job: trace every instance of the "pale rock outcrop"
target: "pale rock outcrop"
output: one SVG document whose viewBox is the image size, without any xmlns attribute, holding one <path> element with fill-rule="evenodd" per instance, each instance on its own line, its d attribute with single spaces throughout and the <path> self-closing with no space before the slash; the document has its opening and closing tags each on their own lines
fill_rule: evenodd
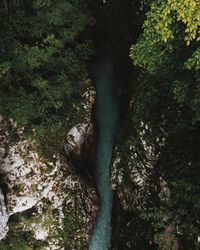
<svg viewBox="0 0 200 250">
<path fill-rule="evenodd" d="M 6 194 L 7 206 L 9 216 L 18 212 L 22 212 L 34 206 L 41 198 L 46 196 L 52 188 L 54 181 L 54 177 L 55 173 L 59 170 L 60 165 L 58 161 L 54 163 L 49 163 L 45 164 L 39 157 L 37 153 L 34 150 L 34 145 L 31 141 L 24 140 L 17 143 L 9 148 L 9 154 L 5 157 L 0 157 L 1 165 L 0 169 L 2 178 L 2 182 L 6 184 L 7 190 Z"/>
<path fill-rule="evenodd" d="M 92 135 L 93 131 L 93 127 L 92 123 L 88 122 L 90 123 L 84 123 L 75 125 L 68 133 L 67 137 L 67 141 L 64 146 L 65 147 L 65 151 L 68 155 L 71 151 L 77 155 L 79 155 L 81 151 L 81 147 L 88 137 Z"/>
<path fill-rule="evenodd" d="M 28 140 L 23 137 L 23 128 L 18 127 L 12 120 L 8 121 L 1 119 L 0 124 L 0 177 L 5 191 L 6 207 L 2 192 L 0 192 L 0 240 L 6 237 L 8 231 L 9 223 L 7 226 L 8 218 L 16 213 L 20 214 L 27 210 L 33 209 L 27 222 L 22 216 L 20 224 L 22 230 L 32 232 L 35 239 L 48 242 L 47 246 L 42 248 L 52 250 L 63 249 L 64 242 L 61 233 L 64 229 L 64 224 L 65 210 L 69 213 L 73 214 L 78 202 L 82 213 L 78 215 L 77 220 L 85 224 L 85 229 L 83 226 L 77 233 L 77 237 L 82 238 L 82 242 L 88 240 L 90 230 L 96 207 L 97 200 L 94 189 L 85 186 L 83 191 L 83 185 L 78 177 L 72 172 L 72 167 L 67 164 L 65 160 L 62 160 L 60 156 L 54 155 L 54 160 L 48 162 L 40 157 L 37 152 L 34 141 Z M 75 140 L 76 143 L 82 142 L 83 138 L 76 131 L 75 134 L 77 136 Z M 17 141 L 9 141 L 10 135 L 15 132 L 17 136 Z M 84 125 L 83 134 L 87 133 L 88 125 Z M 82 196 L 85 191 L 88 195 L 84 199 L 84 205 Z M 76 198 L 74 195 L 76 192 Z"/>
<path fill-rule="evenodd" d="M 150 194 L 149 179 L 152 178 L 156 178 L 157 182 L 160 187 L 160 190 L 158 196 L 161 198 L 169 196 L 169 190 L 166 183 L 161 176 L 158 175 L 155 169 L 156 164 L 159 158 L 159 154 L 156 150 L 156 146 L 155 143 L 149 140 L 146 140 L 146 135 L 151 134 L 151 125 L 141 122 L 140 127 L 137 132 L 138 132 L 140 139 L 140 148 L 141 152 L 134 146 L 134 142 L 133 138 L 131 144 L 131 139 L 126 153 L 129 158 L 126 163 L 124 167 L 123 156 L 116 145 L 115 152 L 115 159 L 113 162 L 111 172 L 111 182 L 113 189 L 117 190 L 124 209 L 128 209 L 129 205 L 126 201 L 133 200 L 134 204 L 134 208 L 139 210 L 146 209 L 146 205 L 148 198 Z M 155 142 L 161 146 L 165 144 L 165 138 L 156 139 L 158 140 Z M 129 187 L 127 184 L 127 178 L 127 177 L 134 187 L 134 189 Z M 141 154 L 143 157 L 142 159 Z"/>
<path fill-rule="evenodd" d="M 96 91 L 95 93 L 94 86 L 93 88 L 89 79 L 87 82 L 86 80 L 86 90 L 83 95 L 84 98 L 85 96 L 86 101 L 84 105 L 85 113 L 85 118 L 83 122 L 78 124 L 77 124 L 69 130 L 66 140 L 64 144 L 65 153 L 68 155 L 69 153 L 73 151 L 78 156 L 81 152 L 81 148 L 83 144 L 87 139 L 89 137 L 93 134 L 94 130 L 93 125 L 91 121 L 91 118 L 92 110 L 95 99 Z"/>
<path fill-rule="evenodd" d="M 9 225 L 8 220 L 10 216 L 20 215 L 20 222 L 17 226 L 20 230 L 31 232 L 36 240 L 48 242 L 42 249 L 47 250 L 65 249 L 63 248 L 74 249 L 86 248 L 93 222 L 97 209 L 97 197 L 94 189 L 88 186 L 75 174 L 68 162 L 59 155 L 54 155 L 52 161 L 48 162 L 38 155 L 36 148 L 35 142 L 26 138 L 24 134 L 24 128 L 19 126 L 16 122 L 11 119 L 7 120 L 0 116 L 0 182 L 4 191 L 5 198 L 0 188 L 0 240 L 7 236 Z M 91 114 L 95 96 L 95 91 L 89 79 L 86 83 L 85 93 L 83 95 L 86 101 L 82 104 L 85 110 L 85 117 L 83 123 L 74 127 L 69 131 L 64 148 L 68 152 L 72 151 L 76 154 L 80 154 L 81 148 L 86 138 L 93 133 L 93 127 L 91 121 Z M 64 245 L 63 235 L 62 234 L 65 230 L 65 220 L 66 212 L 70 218 L 70 225 L 75 224 L 77 229 L 73 229 L 71 233 L 73 241 L 67 242 L 68 246 Z M 28 209 L 28 221 L 23 215 Z M 77 207 L 80 212 L 77 214 Z M 16 226 L 12 222 L 12 227 Z"/>
<path fill-rule="evenodd" d="M 7 209 L 5 203 L 4 196 L 1 189 L 0 190 L 0 240 L 4 238 L 6 235 L 8 231 L 8 227 L 7 224 L 9 217 L 7 211 Z"/>
</svg>

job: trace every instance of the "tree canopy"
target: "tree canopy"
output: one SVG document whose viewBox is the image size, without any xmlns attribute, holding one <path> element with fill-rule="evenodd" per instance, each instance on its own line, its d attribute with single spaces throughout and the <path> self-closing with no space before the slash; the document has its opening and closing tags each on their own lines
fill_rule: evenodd
<svg viewBox="0 0 200 250">
<path fill-rule="evenodd" d="M 199 212 L 200 204 L 198 200 L 198 195 L 200 187 L 199 171 L 200 161 L 199 155 L 200 139 L 200 101 L 200 48 L 199 44 L 200 40 L 200 2 L 193 0 L 181 0 L 177 1 L 171 0 L 157 0 L 149 2 L 148 9 L 143 26 L 143 31 L 137 42 L 133 44 L 130 50 L 130 56 L 134 65 L 138 67 L 139 73 L 138 79 L 133 79 L 132 112 L 131 118 L 135 129 L 132 133 L 132 137 L 128 136 L 128 140 L 126 144 L 135 146 L 143 160 L 147 154 L 148 148 L 151 145 L 151 152 L 154 156 L 153 165 L 153 174 L 149 179 L 155 180 L 150 183 L 151 196 L 150 200 L 152 201 L 152 193 L 157 203 L 151 203 L 149 210 L 145 215 L 151 221 L 157 221 L 154 228 L 159 228 L 158 232 L 163 232 L 159 225 L 159 220 L 164 217 L 166 225 L 172 224 L 179 229 L 172 232 L 175 238 L 183 238 L 188 249 L 195 249 L 195 241 L 199 232 Z M 157 178 L 163 179 L 169 189 L 169 196 L 163 200 L 159 197 L 161 188 Z M 146 145 L 142 147 L 146 154 L 141 149 L 141 138 L 146 141 Z M 130 138 L 135 141 L 135 143 L 130 143 Z M 134 167 L 138 163 L 132 163 Z M 154 208 L 156 213 L 152 214 Z M 161 217 L 157 216 L 160 212 Z"/>
<path fill-rule="evenodd" d="M 43 137 L 49 138 L 59 133 L 64 124 L 69 127 L 78 121 L 83 113 L 83 99 L 82 95 L 86 86 L 87 72 L 86 68 L 87 62 L 92 54 L 91 43 L 84 35 L 91 22 L 91 17 L 84 1 L 78 0 L 64 1 L 54 1 L 50 0 L 44 1 L 37 0 L 29 1 L 18 0 L 10 1 L 9 0 L 0 2 L 1 39 L 0 44 L 0 77 L 1 81 L 0 92 L 1 101 L 0 106 L 0 111 L 3 115 L 13 118 L 24 126 L 36 129 L 36 134 Z"/>
</svg>

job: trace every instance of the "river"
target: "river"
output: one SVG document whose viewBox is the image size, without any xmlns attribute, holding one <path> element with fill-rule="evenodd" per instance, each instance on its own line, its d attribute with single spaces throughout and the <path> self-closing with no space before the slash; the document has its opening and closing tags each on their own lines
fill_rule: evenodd
<svg viewBox="0 0 200 250">
<path fill-rule="evenodd" d="M 95 175 L 95 178 L 100 200 L 100 207 L 89 245 L 89 250 L 105 250 L 109 249 L 110 244 L 111 232 L 111 215 L 113 195 L 110 184 L 110 166 L 114 144 L 114 139 L 116 134 L 118 122 L 117 90 L 117 84 L 114 78 L 113 73 L 113 69 L 112 64 L 110 60 L 105 60 L 105 62 L 97 65 L 93 67 L 94 79 L 95 82 L 97 95 L 96 100 L 96 116 L 99 133 L 97 149 L 97 163 Z"/>
</svg>

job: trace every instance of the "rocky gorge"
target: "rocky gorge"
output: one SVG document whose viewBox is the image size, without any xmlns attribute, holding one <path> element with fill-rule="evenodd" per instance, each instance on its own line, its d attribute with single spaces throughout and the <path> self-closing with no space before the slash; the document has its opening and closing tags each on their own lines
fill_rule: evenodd
<svg viewBox="0 0 200 250">
<path fill-rule="evenodd" d="M 5 0 L 0 2 L 0 188 L 0 250 L 109 250 L 200 250 L 200 203 L 199 199 L 200 185 L 200 83 L 199 78 L 200 52 L 199 48 L 200 2 L 196 0 L 156 0 L 152 1 L 146 0 L 68 0 L 29 0 Z"/>
</svg>

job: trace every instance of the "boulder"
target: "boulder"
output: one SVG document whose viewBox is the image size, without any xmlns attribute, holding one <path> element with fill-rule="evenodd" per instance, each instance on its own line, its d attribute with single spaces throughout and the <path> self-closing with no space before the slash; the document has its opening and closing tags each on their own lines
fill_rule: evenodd
<svg viewBox="0 0 200 250">
<path fill-rule="evenodd" d="M 90 122 L 88 123 L 84 123 L 75 125 L 68 133 L 67 136 L 67 140 L 65 144 L 64 143 L 64 148 L 67 155 L 72 152 L 77 155 L 80 155 L 82 146 L 93 133 L 93 126 Z"/>
</svg>

